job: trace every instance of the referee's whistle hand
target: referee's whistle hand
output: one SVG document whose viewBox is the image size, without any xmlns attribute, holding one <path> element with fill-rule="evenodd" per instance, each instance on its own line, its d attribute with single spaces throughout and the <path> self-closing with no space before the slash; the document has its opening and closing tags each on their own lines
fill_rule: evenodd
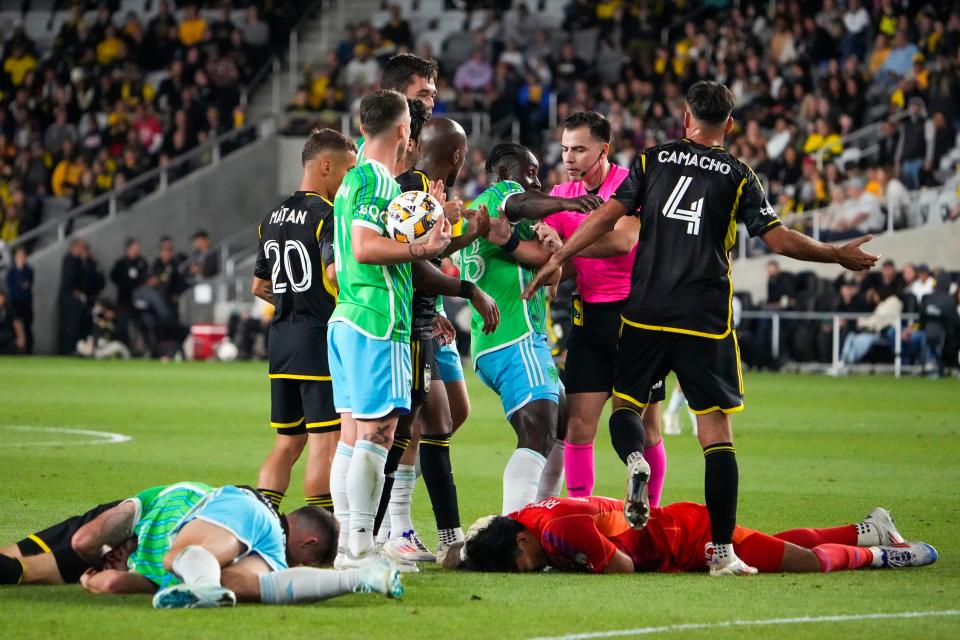
<svg viewBox="0 0 960 640">
<path fill-rule="evenodd" d="M 539 288 L 551 282 L 556 276 L 561 268 L 561 264 L 555 261 L 551 257 L 540 269 L 535 277 L 525 289 L 521 296 L 525 300 L 530 300 Z"/>
<path fill-rule="evenodd" d="M 873 239 L 873 235 L 868 234 L 855 239 L 839 247 L 837 260 L 838 264 L 851 271 L 860 271 L 867 270 L 875 266 L 881 256 L 871 254 L 863 250 L 861 246 Z"/>
</svg>

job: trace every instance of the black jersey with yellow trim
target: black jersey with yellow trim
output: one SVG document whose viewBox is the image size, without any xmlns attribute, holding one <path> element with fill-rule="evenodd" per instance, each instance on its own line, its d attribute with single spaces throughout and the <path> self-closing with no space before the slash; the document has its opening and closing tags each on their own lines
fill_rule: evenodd
<svg viewBox="0 0 960 640">
<path fill-rule="evenodd" d="M 725 338 L 732 330 L 732 285 L 729 252 L 736 244 L 737 223 L 744 223 L 751 238 L 759 236 L 781 224 L 752 169 L 719 146 L 709 147 L 684 139 L 647 149 L 634 160 L 629 175 L 612 196 L 641 220 L 641 229 L 632 276 L 631 292 L 622 314 L 625 323 L 644 329 L 675 332 L 716 339 Z"/>
<path fill-rule="evenodd" d="M 326 266 L 334 261 L 334 227 L 332 203 L 316 192 L 297 191 L 278 205 L 264 217 L 258 229 L 259 241 L 255 277 L 271 281 L 275 309 L 269 343 L 271 377 L 296 377 L 300 379 L 328 379 L 325 344 L 320 348 L 313 344 L 320 338 L 336 305 L 337 289 L 327 277 Z"/>
<path fill-rule="evenodd" d="M 415 288 L 412 306 L 413 319 L 412 328 L 412 337 L 422 339 L 428 339 L 432 336 L 434 319 L 436 314 L 438 296 L 420 294 Z M 430 182 L 428 176 L 421 171 L 412 169 L 396 177 L 396 180 L 400 186 L 401 192 L 416 191 L 422 191 L 429 192 Z M 439 268 L 441 263 L 440 259 L 435 258 L 430 261 Z"/>
</svg>

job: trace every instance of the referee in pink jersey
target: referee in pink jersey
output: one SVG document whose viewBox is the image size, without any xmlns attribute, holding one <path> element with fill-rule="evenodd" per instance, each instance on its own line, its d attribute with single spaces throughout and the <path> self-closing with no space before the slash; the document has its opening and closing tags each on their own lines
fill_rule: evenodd
<svg viewBox="0 0 960 640">
<path fill-rule="evenodd" d="M 594 486 L 594 443 L 602 410 L 611 394 L 622 308 L 630 292 L 632 272 L 636 250 L 635 245 L 628 254 L 602 258 L 573 257 L 565 268 L 574 267 L 577 289 L 573 300 L 572 327 L 563 379 L 568 401 L 568 418 L 564 456 L 568 496 L 591 496 Z M 611 124 L 600 113 L 590 111 L 573 113 L 565 121 L 561 141 L 564 166 L 570 181 L 555 186 L 549 195 L 563 197 L 576 197 L 593 194 L 607 201 L 628 175 L 629 169 L 610 163 Z M 659 505 L 666 468 L 666 457 L 660 432 L 661 401 L 665 398 L 664 382 L 660 379 L 650 391 L 649 403 L 643 411 L 642 418 L 646 433 L 644 456 L 650 467 L 649 498 L 651 507 Z M 590 214 L 571 212 L 560 212 L 544 218 L 544 222 L 557 232 L 565 242 Z"/>
</svg>

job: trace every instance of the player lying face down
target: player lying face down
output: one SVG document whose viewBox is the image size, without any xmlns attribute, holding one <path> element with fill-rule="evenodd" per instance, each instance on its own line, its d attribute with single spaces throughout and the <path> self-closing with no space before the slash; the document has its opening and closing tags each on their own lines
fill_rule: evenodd
<svg viewBox="0 0 960 640">
<path fill-rule="evenodd" d="M 707 571 L 712 549 L 709 515 L 704 504 L 680 503 L 653 509 L 645 529 L 633 530 L 623 516 L 623 501 L 600 497 L 551 499 L 532 504 L 507 516 L 496 516 L 478 521 L 468 534 L 464 547 L 442 559 L 445 566 L 485 571 L 514 572 L 536 571 L 548 568 L 598 573 L 677 572 Z M 827 528 L 805 528 L 786 531 L 771 536 L 752 529 L 736 526 L 733 543 L 739 556 L 762 572 L 824 572 L 870 568 L 894 568 L 930 565 L 938 559 L 936 549 L 923 542 L 905 542 L 887 511 L 878 507 L 859 523 Z"/>
</svg>

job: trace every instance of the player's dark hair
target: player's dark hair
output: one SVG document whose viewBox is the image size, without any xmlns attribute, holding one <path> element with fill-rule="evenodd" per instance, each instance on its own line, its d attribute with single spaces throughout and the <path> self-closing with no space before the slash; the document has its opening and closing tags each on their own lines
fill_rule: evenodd
<svg viewBox="0 0 960 640">
<path fill-rule="evenodd" d="M 319 566 L 328 566 L 333 564 L 337 554 L 339 524 L 335 517 L 330 512 L 315 505 L 307 505 L 294 511 L 290 515 L 296 517 L 304 524 L 304 528 L 320 539 L 314 561 Z"/>
<path fill-rule="evenodd" d="M 564 129 L 569 130 L 573 130 L 585 127 L 589 129 L 591 136 L 598 141 L 609 144 L 612 139 L 612 131 L 610 123 L 604 116 L 595 111 L 574 112 L 567 116 L 564 122 Z"/>
<path fill-rule="evenodd" d="M 708 124 L 719 125 L 724 123 L 730 115 L 735 105 L 735 100 L 731 91 L 722 83 L 715 81 L 699 81 L 690 87 L 687 93 L 686 100 L 689 110 L 695 119 Z"/>
<path fill-rule="evenodd" d="M 465 544 L 467 558 L 465 568 L 476 571 L 493 572 L 516 572 L 518 551 L 517 534 L 524 530 L 523 525 L 514 519 L 504 516 L 496 516 L 487 526 L 468 538 Z"/>
<path fill-rule="evenodd" d="M 379 90 L 366 95 L 361 101 L 360 110 L 361 125 L 366 137 L 374 137 L 386 131 L 396 123 L 404 112 L 408 110 L 406 98 L 399 92 L 392 90 Z"/>
<path fill-rule="evenodd" d="M 430 119 L 432 114 L 428 109 L 421 101 L 407 98 L 407 102 L 411 117 L 411 131 L 410 136 L 415 142 L 419 142 L 419 138 L 423 127 Z"/>
<path fill-rule="evenodd" d="M 410 53 L 402 53 L 394 56 L 385 64 L 382 72 L 380 85 L 382 89 L 394 90 L 403 93 L 413 81 L 414 77 L 422 77 L 435 82 L 438 75 L 438 66 L 436 61 L 426 59 Z"/>
<path fill-rule="evenodd" d="M 496 174 L 499 167 L 521 162 L 526 161 L 529 152 L 526 147 L 517 143 L 506 142 L 498 144 L 491 149 L 486 162 L 485 168 L 488 173 Z"/>
<path fill-rule="evenodd" d="M 345 152 L 350 151 L 356 154 L 357 150 L 355 143 L 338 131 L 328 128 L 315 128 L 309 134 L 304 144 L 301 157 L 303 165 L 325 151 L 340 151 Z"/>
</svg>

